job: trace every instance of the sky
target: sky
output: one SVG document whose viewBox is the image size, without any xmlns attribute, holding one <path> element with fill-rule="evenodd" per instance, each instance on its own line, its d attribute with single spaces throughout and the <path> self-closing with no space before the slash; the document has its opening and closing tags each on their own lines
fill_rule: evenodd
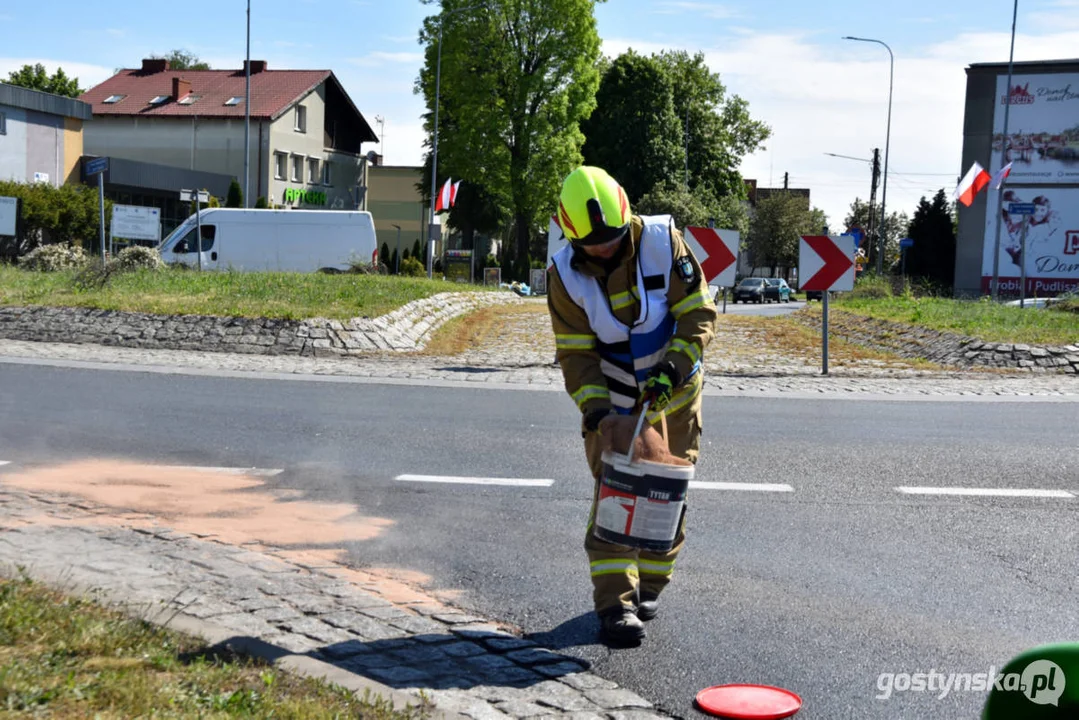
<svg viewBox="0 0 1079 720">
<path fill-rule="evenodd" d="M 868 198 L 873 147 L 886 154 L 890 55 L 880 44 L 841 40 L 846 35 L 882 40 L 895 55 L 886 208 L 913 213 L 920 198 L 943 188 L 950 197 L 960 176 L 966 66 L 975 62 L 1008 62 L 1013 0 L 910 0 L 867 3 L 862 0 L 758 0 L 754 3 L 702 0 L 608 0 L 595 8 L 604 53 L 613 57 L 630 48 L 646 54 L 668 49 L 701 52 L 731 93 L 748 100 L 751 115 L 772 127 L 766 147 L 743 160 L 740 171 L 763 186 L 781 186 L 786 172 L 791 187 L 810 187 L 812 203 L 826 212 L 832 229 L 840 227 L 854 197 Z M 332 69 L 382 141 L 364 148 L 382 151 L 386 165 L 419 165 L 423 157 L 422 99 L 412 91 L 423 59 L 418 34 L 423 18 L 438 7 L 410 0 L 251 0 L 251 58 L 267 60 L 271 69 Z M 139 67 L 142 58 L 182 47 L 218 68 L 241 68 L 245 52 L 246 4 L 243 0 L 187 0 L 166 14 L 150 14 L 146 0 L 38 0 L 32 3 L 0 3 L 0 78 L 26 63 L 42 63 L 51 71 L 59 65 L 87 88 L 108 78 L 119 67 Z M 1016 61 L 1079 58 L 1079 0 L 1020 0 L 1015 48 Z M 827 153 L 866 159 L 862 161 L 830 157 Z"/>
</svg>

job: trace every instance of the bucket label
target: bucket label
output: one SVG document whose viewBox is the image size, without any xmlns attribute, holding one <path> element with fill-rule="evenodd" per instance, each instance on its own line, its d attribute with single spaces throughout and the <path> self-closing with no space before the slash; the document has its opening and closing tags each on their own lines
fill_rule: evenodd
<svg viewBox="0 0 1079 720">
<path fill-rule="evenodd" d="M 670 542 L 676 537 L 684 503 L 681 498 L 677 500 L 664 499 L 658 496 L 670 498 L 673 493 L 653 489 L 643 496 L 622 492 L 604 482 L 600 489 L 595 523 L 597 527 L 610 532 L 645 541 Z"/>
</svg>

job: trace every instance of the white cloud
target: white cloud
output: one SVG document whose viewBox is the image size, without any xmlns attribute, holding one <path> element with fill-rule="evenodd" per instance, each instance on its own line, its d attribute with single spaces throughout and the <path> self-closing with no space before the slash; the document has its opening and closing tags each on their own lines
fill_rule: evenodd
<svg viewBox="0 0 1079 720">
<path fill-rule="evenodd" d="M 703 17 L 711 19 L 727 19 L 738 16 L 738 12 L 733 8 L 722 3 L 677 0 L 670 0 L 658 3 L 657 9 L 652 10 L 653 14 L 662 14 L 666 15 L 677 14 L 692 14 L 698 17 Z"/>
<path fill-rule="evenodd" d="M 415 43 L 418 39 L 418 35 L 407 35 L 403 36 L 397 35 L 388 35 L 383 37 L 384 40 L 394 43 L 402 44 L 407 43 Z"/>
<path fill-rule="evenodd" d="M 67 76 L 78 78 L 80 87 L 89 88 L 99 84 L 113 75 L 114 68 L 71 61 L 40 58 L 20 58 L 0 57 L 0 78 L 7 78 L 11 72 L 19 70 L 25 65 L 31 65 L 42 64 L 50 75 L 54 73 L 57 68 L 62 68 Z"/>
<path fill-rule="evenodd" d="M 867 158 L 877 146 L 884 161 L 888 98 L 889 57 L 884 48 L 838 40 L 827 45 L 801 34 L 760 33 L 733 37 L 719 49 L 703 49 L 709 66 L 720 74 L 729 91 L 748 100 L 752 116 L 772 126 L 773 134 L 765 149 L 745 158 L 740 169 L 746 178 L 756 178 L 760 185 L 781 185 L 784 171 L 790 173 L 792 186 L 811 187 L 813 204 L 825 210 L 834 229 L 841 223 L 854 196 L 868 198 L 870 181 L 869 166 L 823 155 L 827 152 Z M 966 80 L 965 69 L 970 63 L 1007 61 L 1010 33 L 968 33 L 938 44 L 915 49 L 892 47 L 896 53 L 887 206 L 911 213 L 922 195 L 930 196 L 942 186 L 949 195 L 961 173 L 962 134 Z M 1016 60 L 1074 57 L 1079 34 L 1051 26 L 1037 34 L 1020 34 L 1016 40 Z M 658 52 L 666 47 L 612 39 L 604 43 L 604 53 L 615 56 L 631 45 L 639 52 Z"/>
<path fill-rule="evenodd" d="M 374 51 L 365 56 L 358 58 L 353 58 L 348 61 L 353 64 L 368 67 L 377 67 L 389 64 L 413 64 L 418 65 L 423 62 L 423 53 L 401 52 L 390 52 Z"/>
</svg>

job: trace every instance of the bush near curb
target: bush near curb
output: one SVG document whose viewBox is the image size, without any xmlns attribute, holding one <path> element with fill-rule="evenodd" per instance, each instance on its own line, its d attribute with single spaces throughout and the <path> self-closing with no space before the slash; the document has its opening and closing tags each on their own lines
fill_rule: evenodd
<svg viewBox="0 0 1079 720">
<path fill-rule="evenodd" d="M 18 260 L 18 266 L 25 270 L 43 272 L 55 272 L 80 268 L 86 262 L 87 256 L 80 246 L 65 244 L 55 244 L 39 246 Z"/>
</svg>

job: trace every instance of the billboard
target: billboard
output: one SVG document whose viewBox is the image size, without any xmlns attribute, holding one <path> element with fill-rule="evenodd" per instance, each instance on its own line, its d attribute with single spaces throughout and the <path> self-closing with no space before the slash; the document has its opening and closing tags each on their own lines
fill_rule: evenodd
<svg viewBox="0 0 1079 720">
<path fill-rule="evenodd" d="M 1059 189 L 1035 188 L 1011 188 L 1005 190 L 999 219 L 1003 222 L 1000 232 L 999 272 L 1001 293 L 1018 295 L 1020 288 L 1022 254 L 1021 250 L 1022 232 L 1026 227 L 1026 258 L 1027 296 L 1050 296 L 1079 287 L 1079 188 Z M 993 256 L 998 218 L 994 211 L 995 203 L 991 203 L 986 225 L 982 275 L 982 291 L 989 292 L 993 271 Z M 1009 214 L 1009 203 L 1034 203 L 1034 215 Z"/>
<path fill-rule="evenodd" d="M 1007 90 L 1007 75 L 997 76 L 997 91 L 994 101 L 994 131 L 990 172 L 994 172 L 1008 162 L 1014 162 L 1008 184 L 1041 183 L 1079 183 L 1079 74 L 1055 74 L 1013 75 L 1010 94 Z M 1006 147 L 1003 136 L 1005 108 L 1009 107 L 1007 157 L 1001 157 Z"/>
<path fill-rule="evenodd" d="M 111 227 L 111 237 L 123 239 L 152 241 L 159 244 L 161 238 L 161 226 L 160 209 L 153 207 L 148 207 L 113 204 Z"/>
</svg>

